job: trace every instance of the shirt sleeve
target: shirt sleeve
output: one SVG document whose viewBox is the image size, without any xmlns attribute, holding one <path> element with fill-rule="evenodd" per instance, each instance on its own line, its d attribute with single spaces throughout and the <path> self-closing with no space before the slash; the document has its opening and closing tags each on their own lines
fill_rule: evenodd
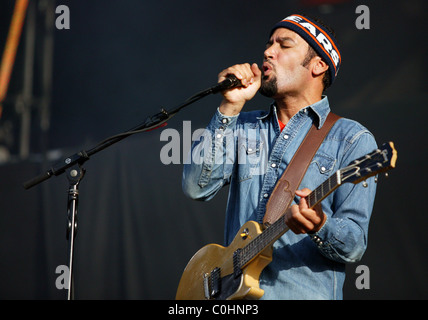
<svg viewBox="0 0 428 320">
<path fill-rule="evenodd" d="M 335 261 L 346 263 L 356 262 L 361 259 L 367 247 L 368 233 L 369 222 L 373 208 L 376 190 L 376 185 L 375 178 L 372 177 L 366 180 L 367 185 L 362 184 L 344 183 L 330 195 L 330 201 L 323 205 L 323 210 L 327 217 L 326 222 L 318 232 L 309 235 L 324 256 Z M 362 130 L 352 140 L 341 162 L 344 167 L 352 161 L 374 151 L 377 147 L 374 137 L 368 130 Z"/>
<path fill-rule="evenodd" d="M 196 200 L 208 201 L 225 185 L 229 184 L 232 173 L 234 164 L 236 141 L 234 131 L 236 126 L 238 115 L 232 116 L 225 116 L 217 109 L 206 129 L 198 132 L 196 137 L 192 137 L 193 142 L 188 159 L 184 165 L 182 181 L 182 188 L 184 193 L 189 197 Z"/>
</svg>

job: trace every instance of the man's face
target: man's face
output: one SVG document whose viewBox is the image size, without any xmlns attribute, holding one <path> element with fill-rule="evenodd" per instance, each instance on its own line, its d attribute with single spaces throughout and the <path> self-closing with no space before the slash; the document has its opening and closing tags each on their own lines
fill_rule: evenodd
<svg viewBox="0 0 428 320">
<path fill-rule="evenodd" d="M 264 61 L 262 71 L 262 84 L 260 89 L 260 93 L 268 97 L 279 98 L 284 95 L 298 92 L 304 90 L 310 72 L 302 63 L 305 59 L 309 46 L 305 40 L 296 33 L 288 29 L 283 28 L 279 28 L 274 31 L 268 43 L 264 55 Z"/>
</svg>

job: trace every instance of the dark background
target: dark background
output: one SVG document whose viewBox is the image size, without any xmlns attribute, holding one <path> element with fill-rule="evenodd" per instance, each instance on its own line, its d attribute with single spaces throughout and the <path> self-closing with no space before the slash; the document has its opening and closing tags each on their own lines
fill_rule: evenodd
<svg viewBox="0 0 428 320">
<path fill-rule="evenodd" d="M 344 299 L 428 299 L 426 212 L 423 202 L 427 175 L 425 170 L 426 150 L 427 87 L 426 0 L 389 1 L 241 1 L 159 0 L 153 1 L 57 0 L 54 5 L 66 4 L 70 10 L 71 26 L 69 30 L 54 29 L 53 66 L 48 127 L 40 127 L 41 115 L 36 101 L 32 107 L 30 155 L 19 156 L 20 115 L 15 106 L 15 98 L 22 90 L 24 75 L 23 61 L 25 46 L 21 42 L 0 124 L 0 128 L 9 128 L 0 143 L 10 153 L 0 166 L 0 299 L 65 299 L 66 292 L 55 288 L 56 266 L 67 265 L 66 219 L 68 181 L 64 175 L 52 178 L 28 190 L 23 190 L 22 183 L 45 171 L 55 162 L 80 150 L 91 148 L 100 140 L 133 127 L 164 107 L 169 110 L 197 92 L 214 84 L 221 69 L 237 63 L 260 62 L 271 25 L 292 13 L 303 12 L 319 16 L 335 29 L 343 57 L 342 66 L 335 84 L 327 93 L 334 112 L 361 122 L 375 134 L 378 144 L 393 140 L 398 151 L 397 167 L 387 180 L 381 177 L 369 232 L 369 246 L 361 262 L 348 266 Z M 183 121 L 191 121 L 192 131 L 205 127 L 220 101 L 220 95 L 213 95 L 185 109 L 167 124 L 166 128 L 130 137 L 95 155 L 84 166 L 87 172 L 79 187 L 78 228 L 75 251 L 75 299 L 173 299 L 181 273 L 193 253 L 207 243 L 222 243 L 224 213 L 228 190 L 223 190 L 210 202 L 202 203 L 186 199 L 181 190 L 182 163 L 165 165 L 160 161 L 160 152 L 167 142 L 160 140 L 160 133 L 167 128 L 178 130 L 183 143 Z M 44 52 L 43 39 L 44 0 L 37 3 L 37 22 L 33 93 L 36 100 L 43 95 L 41 75 L 45 67 L 42 62 Z M 15 1 L 1 1 L 0 43 L 3 50 Z M 370 8 L 370 30 L 357 30 L 355 8 L 362 3 Z M 357 265 L 366 265 L 370 271 L 370 289 L 358 290 L 355 285 Z M 271 101 L 259 95 L 248 104 L 247 109 L 267 108 Z"/>
</svg>

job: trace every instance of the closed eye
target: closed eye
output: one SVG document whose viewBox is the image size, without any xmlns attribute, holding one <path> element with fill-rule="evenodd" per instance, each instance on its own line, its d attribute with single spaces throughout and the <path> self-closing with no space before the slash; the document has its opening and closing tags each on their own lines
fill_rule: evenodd
<svg viewBox="0 0 428 320">
<path fill-rule="evenodd" d="M 292 38 L 288 37 L 281 37 L 283 38 L 276 39 L 275 42 L 277 42 L 280 46 L 282 48 L 290 48 L 295 46 L 296 44 L 296 43 Z M 273 40 L 269 40 L 266 44 L 266 50 L 274 44 L 274 41 Z"/>
</svg>

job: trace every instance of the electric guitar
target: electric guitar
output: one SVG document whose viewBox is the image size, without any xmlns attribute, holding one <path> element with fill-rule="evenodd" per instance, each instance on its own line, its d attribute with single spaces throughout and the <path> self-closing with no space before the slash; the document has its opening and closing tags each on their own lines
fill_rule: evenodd
<svg viewBox="0 0 428 320">
<path fill-rule="evenodd" d="M 176 300 L 201 300 L 205 299 L 214 300 L 258 299 L 265 293 L 259 286 L 259 277 L 262 271 L 272 260 L 273 243 L 289 230 L 282 217 L 268 227 L 253 221 L 249 221 L 242 226 L 229 246 L 225 247 L 215 244 L 210 244 L 203 247 L 191 258 L 182 275 L 176 295 Z M 312 208 L 319 203 L 342 184 L 348 182 L 358 184 L 370 177 L 389 170 L 395 167 L 397 153 L 392 142 L 384 144 L 378 149 L 352 162 L 348 166 L 337 171 L 307 196 L 308 206 Z"/>
</svg>

